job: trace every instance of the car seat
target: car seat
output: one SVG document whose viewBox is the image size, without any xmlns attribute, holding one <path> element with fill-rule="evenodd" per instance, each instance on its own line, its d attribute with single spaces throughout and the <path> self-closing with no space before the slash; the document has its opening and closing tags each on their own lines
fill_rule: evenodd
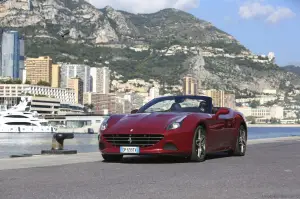
<svg viewBox="0 0 300 199">
<path fill-rule="evenodd" d="M 173 103 L 170 109 L 170 111 L 177 111 L 181 110 L 181 105 L 177 103 Z"/>
</svg>

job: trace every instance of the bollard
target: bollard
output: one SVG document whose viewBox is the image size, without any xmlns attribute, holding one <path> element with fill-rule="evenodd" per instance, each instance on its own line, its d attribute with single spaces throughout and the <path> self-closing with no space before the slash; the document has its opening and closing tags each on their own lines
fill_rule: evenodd
<svg viewBox="0 0 300 199">
<path fill-rule="evenodd" d="M 53 135 L 52 142 L 52 150 L 64 150 L 64 140 L 67 139 L 72 139 L 74 138 L 74 134 L 72 133 L 56 133 Z"/>
<path fill-rule="evenodd" d="M 77 154 L 77 150 L 65 150 L 64 147 L 64 140 L 67 139 L 72 139 L 74 138 L 74 134 L 72 133 L 54 133 L 52 139 L 52 145 L 51 150 L 43 150 L 42 149 L 41 154 Z"/>
</svg>

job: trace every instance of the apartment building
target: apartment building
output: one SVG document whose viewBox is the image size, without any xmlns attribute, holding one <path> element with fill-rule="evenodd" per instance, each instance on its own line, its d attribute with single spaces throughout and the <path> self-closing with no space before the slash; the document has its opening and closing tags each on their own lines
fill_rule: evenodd
<svg viewBox="0 0 300 199">
<path fill-rule="evenodd" d="M 90 71 L 91 79 L 91 92 L 99 93 L 108 94 L 110 89 L 110 71 L 108 67 L 102 67 L 100 68 L 92 67 Z"/>
<path fill-rule="evenodd" d="M 85 104 L 93 104 L 95 113 L 99 114 L 103 114 L 130 113 L 131 109 L 131 103 L 126 99 L 117 95 L 118 94 L 107 94 L 97 93 L 87 92 L 89 93 L 84 93 L 83 102 Z"/>
<path fill-rule="evenodd" d="M 212 89 L 210 90 L 205 90 L 204 93 L 208 96 L 212 98 L 213 104 L 216 107 L 225 107 L 225 94 L 223 90 L 218 90 Z"/>
<path fill-rule="evenodd" d="M 60 75 L 60 65 L 56 64 L 52 64 L 52 76 L 51 83 L 51 87 L 58 88 L 60 87 L 61 76 Z"/>
<path fill-rule="evenodd" d="M 83 91 L 85 92 L 89 92 L 90 90 L 90 66 L 86 65 L 78 64 L 74 64 L 62 63 L 61 66 L 61 79 L 60 84 L 61 88 L 66 88 L 68 85 L 68 81 L 70 78 L 79 77 L 83 82 Z"/>
<path fill-rule="evenodd" d="M 197 79 L 191 76 L 187 76 L 183 78 L 183 94 L 186 95 L 197 95 L 198 93 L 198 83 Z"/>
<path fill-rule="evenodd" d="M 76 77 L 72 78 L 71 77 L 68 81 L 68 88 L 74 89 L 75 93 L 75 103 L 78 104 L 83 104 L 83 82 L 80 78 Z"/>
<path fill-rule="evenodd" d="M 47 82 L 51 84 L 52 78 L 52 58 L 48 56 L 42 56 L 44 57 L 32 58 L 27 58 L 25 61 L 26 76 L 26 80 L 30 81 L 32 85 L 33 84 L 37 84 L 40 80 L 41 81 Z"/>
</svg>

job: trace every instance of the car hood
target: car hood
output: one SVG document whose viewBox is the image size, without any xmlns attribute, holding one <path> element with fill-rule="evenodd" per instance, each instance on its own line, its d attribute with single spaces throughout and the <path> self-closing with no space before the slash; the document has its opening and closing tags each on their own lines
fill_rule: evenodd
<svg viewBox="0 0 300 199">
<path fill-rule="evenodd" d="M 127 115 L 123 117 L 117 122 L 109 128 L 107 132 L 110 133 L 124 133 L 124 134 L 128 133 L 132 134 L 137 133 L 156 133 L 163 132 L 170 123 L 176 120 L 188 115 L 188 113 L 159 113 L 155 112 L 157 113 L 140 113 Z"/>
</svg>

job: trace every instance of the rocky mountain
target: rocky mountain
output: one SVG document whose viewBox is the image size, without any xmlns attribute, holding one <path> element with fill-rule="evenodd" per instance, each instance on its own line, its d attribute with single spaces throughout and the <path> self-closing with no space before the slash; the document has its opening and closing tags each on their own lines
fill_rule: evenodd
<svg viewBox="0 0 300 199">
<path fill-rule="evenodd" d="M 294 73 L 298 75 L 300 75 L 300 66 L 292 65 L 288 65 L 281 68 L 285 70 L 286 70 L 286 71 Z"/>
<path fill-rule="evenodd" d="M 239 93 L 246 91 L 254 93 L 265 88 L 285 89 L 292 84 L 298 86 L 300 82 L 299 78 L 296 74 L 288 72 L 278 67 L 270 58 L 253 54 L 232 36 L 217 28 L 207 21 L 201 20 L 188 13 L 174 9 L 165 9 L 152 14 L 133 14 L 108 7 L 99 10 L 83 0 L 32 0 L 31 6 L 27 4 L 27 0 L 8 0 L 0 5 L 0 26 L 4 29 L 12 29 L 19 30 L 26 38 L 26 56 L 31 57 L 46 55 L 52 56 L 55 62 L 85 63 L 94 66 L 108 66 L 115 72 L 113 78 L 119 83 L 125 82 L 131 79 L 139 78 L 148 82 L 152 79 L 166 85 L 166 89 L 170 89 L 176 85 L 180 85 L 180 78 L 187 73 L 193 73 L 200 81 L 203 88 L 218 88 L 230 91 L 235 90 Z M 71 33 L 66 37 L 61 37 L 59 33 L 67 29 Z"/>
</svg>

